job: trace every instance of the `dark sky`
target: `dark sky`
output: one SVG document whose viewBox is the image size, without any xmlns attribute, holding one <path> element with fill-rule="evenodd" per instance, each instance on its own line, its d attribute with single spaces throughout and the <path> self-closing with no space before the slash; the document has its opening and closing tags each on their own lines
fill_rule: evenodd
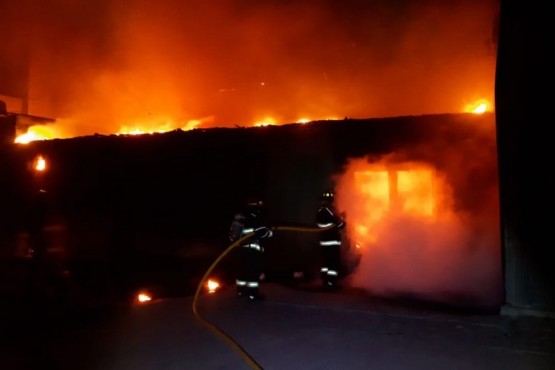
<svg viewBox="0 0 555 370">
<path fill-rule="evenodd" d="M 95 0 L 0 0 L 2 47 L 0 51 L 0 94 L 17 96 L 26 85 L 25 60 L 29 60 L 29 114 L 56 118 L 65 135 L 118 132 L 123 127 L 157 129 L 247 125 L 272 118 L 278 123 L 294 122 L 302 118 L 314 119 L 351 117 L 362 118 L 454 112 L 462 111 L 465 105 L 482 98 L 493 102 L 495 55 L 494 25 L 500 0 L 368 0 L 364 1 L 300 0 L 186 0 Z M 11 111 L 21 109 L 19 100 L 5 98 Z"/>
</svg>

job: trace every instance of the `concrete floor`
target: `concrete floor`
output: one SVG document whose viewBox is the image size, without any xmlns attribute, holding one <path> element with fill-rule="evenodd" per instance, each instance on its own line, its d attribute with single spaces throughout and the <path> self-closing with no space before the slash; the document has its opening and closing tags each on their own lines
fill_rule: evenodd
<svg viewBox="0 0 555 370">
<path fill-rule="evenodd" d="M 4 369 L 134 369 L 227 369 L 231 370 L 252 369 L 453 369 L 492 370 L 496 369 L 551 370 L 555 368 L 555 319 L 528 317 L 512 318 L 495 314 L 467 313 L 410 303 L 379 300 L 359 291 L 347 290 L 329 293 L 286 286 L 274 283 L 264 283 L 262 289 L 268 298 L 263 302 L 249 302 L 235 296 L 233 289 L 224 287 L 214 294 L 202 292 L 194 302 L 194 296 L 153 300 L 146 304 L 119 304 L 116 309 L 101 307 L 79 311 L 60 311 L 47 322 L 34 319 L 31 309 L 29 325 L 4 331 L 0 349 Z M 197 314 L 192 311 L 196 302 Z"/>
</svg>

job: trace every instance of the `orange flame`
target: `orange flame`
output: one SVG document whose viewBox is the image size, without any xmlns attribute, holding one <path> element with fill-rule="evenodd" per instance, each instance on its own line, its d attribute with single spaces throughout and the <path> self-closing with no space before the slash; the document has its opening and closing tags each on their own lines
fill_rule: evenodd
<svg viewBox="0 0 555 370">
<path fill-rule="evenodd" d="M 47 166 L 46 159 L 41 155 L 39 155 L 35 158 L 34 163 L 34 169 L 39 172 L 43 172 L 46 170 Z"/>
<path fill-rule="evenodd" d="M 22 144 L 26 144 L 33 141 L 43 140 L 47 140 L 55 138 L 55 134 L 45 126 L 39 125 L 35 125 L 28 128 L 27 132 L 16 137 L 15 143 Z"/>
<path fill-rule="evenodd" d="M 144 303 L 148 302 L 152 300 L 152 298 L 150 294 L 146 292 L 139 292 L 136 297 L 137 302 L 142 303 Z"/>
<path fill-rule="evenodd" d="M 207 288 L 209 293 L 215 293 L 216 291 L 220 286 L 220 285 L 216 280 L 210 279 L 209 279 L 206 284 L 206 288 Z"/>
<path fill-rule="evenodd" d="M 432 170 L 423 166 L 409 165 L 402 168 L 374 168 L 370 166 L 366 169 L 354 170 L 352 189 L 358 198 L 358 209 L 354 210 L 356 222 L 350 222 L 355 242 L 357 248 L 361 248 L 365 245 L 375 243 L 378 237 L 376 233 L 377 227 L 382 220 L 394 214 L 400 213 L 420 217 L 434 217 L 436 212 L 434 189 L 435 180 Z M 347 212 L 352 213 L 353 209 Z"/>
<path fill-rule="evenodd" d="M 150 135 L 158 133 L 165 133 L 177 129 L 185 131 L 196 129 L 204 124 L 210 124 L 215 118 L 211 116 L 199 119 L 190 119 L 185 122 L 169 117 L 160 115 L 138 120 L 141 122 L 136 122 L 126 125 L 122 125 L 118 132 L 108 134 L 132 136 L 143 135 Z M 60 129 L 62 122 L 57 125 L 35 125 L 30 127 L 27 132 L 16 137 L 15 143 L 26 144 L 33 141 L 42 140 L 47 140 L 65 137 L 71 137 L 71 135 L 62 135 Z M 305 116 L 294 121 L 284 121 L 271 116 L 267 116 L 246 126 L 249 127 L 260 127 L 280 125 L 288 123 L 306 124 L 310 122 L 322 120 L 339 120 L 339 118 L 334 116 L 329 116 L 322 118 L 309 118 Z M 480 114 L 492 111 L 492 106 L 487 99 L 479 99 L 464 106 L 463 112 L 469 113 Z M 77 125 L 74 123 L 68 122 L 64 122 L 63 125 Z"/>
<path fill-rule="evenodd" d="M 440 300 L 455 299 L 443 292 L 456 292 L 477 297 L 485 301 L 498 300 L 491 295 L 493 291 L 497 292 L 500 273 L 497 245 L 494 238 L 484 237 L 482 226 L 476 226 L 470 215 L 455 206 L 454 190 L 446 172 L 439 171 L 429 164 L 417 162 L 395 162 L 393 156 L 372 163 L 367 158 L 351 159 L 343 172 L 337 179 L 336 191 L 338 209 L 347 215 L 346 240 L 352 245 L 358 261 L 355 269 L 349 278 L 349 284 L 382 295 L 391 295 L 408 292 L 433 296 Z M 475 273 L 477 268 L 482 269 L 480 274 Z"/>
<path fill-rule="evenodd" d="M 124 125 L 115 133 L 109 133 L 121 136 L 133 136 L 159 134 L 177 130 L 187 131 L 196 129 L 203 125 L 211 122 L 214 118 L 210 116 L 199 119 L 192 119 L 183 123 L 173 119 L 165 117 L 154 117 L 149 120 L 143 120 L 139 123 L 133 123 L 128 125 Z M 24 144 L 39 140 L 46 140 L 71 137 L 67 132 L 62 135 L 61 125 L 66 125 L 70 126 L 72 122 L 65 122 L 61 124 L 36 125 L 29 128 L 27 132 L 16 137 L 15 143 Z M 246 126 L 249 127 L 261 127 L 285 124 L 290 122 L 281 122 L 270 116 L 268 116 L 263 119 Z M 306 124 L 315 120 L 305 117 L 299 119 L 293 123 Z M 337 118 L 333 117 L 329 117 L 324 120 L 336 120 Z"/>
<path fill-rule="evenodd" d="M 482 114 L 484 113 L 493 111 L 493 108 L 491 103 L 486 99 L 480 99 L 466 105 L 463 110 L 465 113 Z"/>
</svg>

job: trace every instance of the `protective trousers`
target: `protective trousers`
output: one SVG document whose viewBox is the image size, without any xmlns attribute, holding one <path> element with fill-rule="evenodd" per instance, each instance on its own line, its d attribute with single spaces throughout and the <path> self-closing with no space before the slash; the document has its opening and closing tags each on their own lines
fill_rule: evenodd
<svg viewBox="0 0 555 370">
<path fill-rule="evenodd" d="M 338 279 L 339 271 L 341 264 L 341 245 L 340 241 L 336 240 L 332 242 L 328 241 L 321 241 L 320 244 L 322 258 L 321 275 L 324 286 L 330 288 L 336 286 Z"/>
<path fill-rule="evenodd" d="M 237 289 L 238 294 L 243 295 L 243 294 L 249 297 L 258 297 L 260 294 L 259 288 L 260 284 L 260 276 L 262 272 L 263 253 L 261 250 L 247 246 L 241 247 L 242 259 L 242 265 L 236 281 Z"/>
</svg>

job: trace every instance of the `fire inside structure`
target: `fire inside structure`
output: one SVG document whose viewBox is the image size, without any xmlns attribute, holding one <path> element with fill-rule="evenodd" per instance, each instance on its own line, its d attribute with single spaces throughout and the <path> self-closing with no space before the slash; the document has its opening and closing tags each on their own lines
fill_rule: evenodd
<svg viewBox="0 0 555 370">
<path fill-rule="evenodd" d="M 129 255 L 148 261 L 157 260 L 152 254 L 165 253 L 169 256 L 195 256 L 204 261 L 213 259 L 221 252 L 221 235 L 240 202 L 252 192 L 265 195 L 274 227 L 286 223 L 313 226 L 319 192 L 331 186 L 335 188 L 339 208 L 347 217 L 345 250 L 344 283 L 381 296 L 408 295 L 455 305 L 498 309 L 502 299 L 502 285 L 497 188 L 494 113 L 401 117 L 384 119 L 325 121 L 277 126 L 195 130 L 136 136 L 100 135 L 68 139 L 35 141 L 28 144 L 12 144 L 16 161 L 43 159 L 47 161 L 47 170 L 40 176 L 63 215 L 50 229 L 67 233 L 53 249 L 66 251 L 72 260 L 94 255 L 99 260 L 122 257 L 113 264 L 120 267 L 129 263 Z M 292 235 L 277 233 L 268 243 L 268 276 L 286 276 L 296 262 L 302 266 L 308 276 L 314 276 L 318 259 L 314 233 Z M 257 160 L 247 167 L 236 162 L 237 158 L 249 158 L 254 152 Z M 205 262 L 196 261 L 196 265 L 208 267 Z"/>
<path fill-rule="evenodd" d="M 324 160 L 310 169 L 314 175 L 292 179 L 305 198 L 310 198 L 334 176 L 339 204 L 349 216 L 348 237 L 357 255 L 364 255 L 349 282 L 380 294 L 406 293 L 455 295 L 490 305 L 498 305 L 500 267 L 495 180 L 485 174 L 496 174 L 492 122 L 498 1 L 456 1 L 440 5 L 432 0 L 408 2 L 394 6 L 385 0 L 358 7 L 353 2 L 279 3 L 264 0 L 249 8 L 231 2 L 215 6 L 202 1 L 153 3 L 145 0 L 133 0 L 125 9 L 104 1 L 94 9 L 77 3 L 63 11 L 42 11 L 40 19 L 33 19 L 32 12 L 14 5 L 5 9 L 9 19 L 28 26 L 24 35 L 19 33 L 20 27 L 7 27 L 8 40 L 0 64 L 29 66 L 24 72 L 0 76 L 14 88 L 0 93 L 16 123 L 4 141 L 17 143 L 17 150 L 34 158 L 43 147 L 55 170 L 46 174 L 69 214 L 85 215 L 87 211 L 75 208 L 96 188 L 121 207 L 143 218 L 144 194 L 155 194 L 173 213 L 182 203 L 176 184 L 196 195 L 208 189 L 221 193 L 216 184 L 186 185 L 163 160 L 180 169 L 187 166 L 159 152 L 141 148 L 153 158 L 119 151 L 165 139 L 164 132 L 173 137 L 204 135 L 207 128 L 258 128 L 257 137 L 263 137 L 272 126 L 306 126 L 306 132 L 319 132 L 321 125 L 338 124 L 348 129 L 351 149 L 341 154 L 341 167 L 323 154 Z M 397 117 L 401 120 L 420 117 L 468 113 L 485 114 L 469 121 L 478 143 L 487 138 L 483 149 L 464 142 L 447 149 L 431 138 L 445 133 L 430 134 L 427 145 L 414 131 L 416 145 L 405 153 L 403 144 L 388 146 L 371 137 L 356 151 L 354 122 L 378 117 Z M 110 145 L 120 138 L 123 148 L 97 154 L 110 161 L 89 174 L 79 169 L 83 163 L 69 163 L 79 157 L 97 164 L 94 153 L 77 155 L 68 149 L 75 141 L 64 143 L 52 139 L 90 139 L 92 135 Z M 281 177 L 264 173 L 276 208 L 297 204 L 297 214 L 283 209 L 276 210 L 280 219 L 309 223 L 312 208 L 296 197 L 278 193 L 271 180 L 277 180 L 283 190 L 298 192 Z M 268 166 L 282 174 L 307 171 L 293 154 L 266 153 Z M 305 150 L 330 151 L 329 157 L 336 156 L 337 145 L 316 135 Z M 224 158 L 211 162 L 215 156 L 199 146 L 196 153 L 189 149 L 173 154 L 188 164 L 184 152 L 207 157 L 213 168 L 230 162 Z M 150 176 L 168 180 L 170 191 L 132 174 L 131 167 L 145 174 L 149 168 Z M 469 184 L 464 177 L 477 175 L 486 181 L 484 188 L 462 195 Z M 97 183 L 108 175 L 115 176 L 114 187 L 127 190 L 127 195 Z M 56 117 L 29 125 L 20 123 L 26 117 Z M 238 149 L 218 142 L 218 149 L 231 154 Z M 475 282 L 465 277 L 468 270 L 478 271 Z M 215 220 L 199 218 L 198 230 Z M 201 172 L 204 178 L 219 178 L 216 173 Z M 59 53 L 59 40 L 63 40 L 66 52 Z M 209 204 L 216 213 L 230 210 L 215 210 L 222 204 Z M 213 182 L 229 183 L 229 175 Z M 387 132 L 398 130 L 395 119 Z M 73 238 L 87 244 L 83 234 Z M 433 156 L 425 147 L 437 149 Z M 401 142 L 406 129 L 399 129 Z M 156 162 L 161 169 L 146 166 Z M 25 44 L 26 53 L 16 52 Z M 443 125 L 429 124 L 444 131 Z M 126 236 L 130 230 L 117 231 Z M 452 129 L 461 129 L 458 121 Z"/>
<path fill-rule="evenodd" d="M 338 180 L 339 204 L 349 218 L 348 235 L 361 257 L 359 264 L 349 280 L 353 286 L 358 286 L 382 296 L 411 295 L 449 302 L 459 299 L 473 300 L 475 305 L 494 306 L 500 303 L 502 296 L 500 246 L 494 225 L 498 206 L 494 188 L 489 188 L 486 209 L 474 209 L 475 214 L 466 214 L 457 208 L 451 176 L 429 163 L 409 160 L 398 161 L 394 155 L 373 161 L 365 159 L 352 159 Z M 477 226 L 478 219 L 487 222 L 490 226 Z M 478 186 L 492 186 L 483 183 Z M 478 214 L 484 211 L 489 214 Z"/>
</svg>

